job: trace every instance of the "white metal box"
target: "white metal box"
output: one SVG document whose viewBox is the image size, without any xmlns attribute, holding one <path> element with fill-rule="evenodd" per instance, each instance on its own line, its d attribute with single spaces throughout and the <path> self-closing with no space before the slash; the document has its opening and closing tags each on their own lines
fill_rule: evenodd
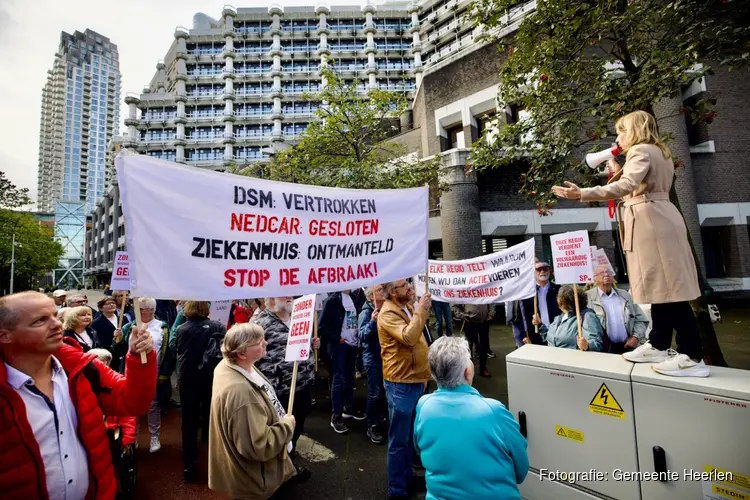
<svg viewBox="0 0 750 500">
<path fill-rule="evenodd" d="M 640 500 L 641 495 L 638 481 L 617 481 L 612 476 L 614 470 L 638 471 L 635 429 L 630 377 L 634 365 L 615 355 L 533 345 L 526 345 L 506 356 L 510 410 L 527 436 L 530 467 L 532 472 L 521 486 L 522 497 L 529 500 L 538 500 L 572 498 L 572 489 L 582 498 L 591 498 L 595 495 L 622 500 Z M 553 482 L 539 475 L 557 473 L 578 473 L 578 477 L 558 476 L 559 482 Z"/>
<path fill-rule="evenodd" d="M 643 500 L 723 499 L 750 499 L 750 371 L 715 367 L 711 367 L 711 374 L 708 378 L 668 377 L 654 372 L 649 364 L 635 365 L 631 375 L 640 471 L 645 472 L 659 472 L 665 469 L 672 475 L 662 477 L 668 481 L 653 480 L 641 482 Z M 733 472 L 733 479 L 721 481 L 718 473 L 707 479 L 685 471 L 693 471 L 698 474 L 715 469 L 720 472 Z"/>
</svg>

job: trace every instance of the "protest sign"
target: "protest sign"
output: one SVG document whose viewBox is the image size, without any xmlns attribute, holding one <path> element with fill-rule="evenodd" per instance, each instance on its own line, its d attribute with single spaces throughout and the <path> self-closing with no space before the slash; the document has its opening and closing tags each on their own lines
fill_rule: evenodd
<svg viewBox="0 0 750 500">
<path fill-rule="evenodd" d="M 606 266 L 610 273 L 614 276 L 615 274 L 614 270 L 603 248 L 598 248 L 595 246 L 591 246 L 592 251 L 591 255 L 592 257 L 592 264 L 593 272 L 596 273 L 596 268 L 599 266 Z"/>
<path fill-rule="evenodd" d="M 553 266 L 556 284 L 570 284 L 587 283 L 593 281 L 593 274 L 591 262 L 591 254 L 587 230 L 564 233 L 550 236 L 552 251 Z"/>
<path fill-rule="evenodd" d="M 313 323 L 315 308 L 315 294 L 311 294 L 300 297 L 293 302 L 292 311 L 286 350 L 285 361 L 304 361 L 308 359 L 310 354 L 310 344 L 313 331 Z"/>
<path fill-rule="evenodd" d="M 131 254 L 131 282 L 136 295 L 198 300 L 215 300 L 304 294 L 351 289 L 404 278 L 423 270 L 427 263 L 428 187 L 391 190 L 363 190 L 339 189 L 277 182 L 188 167 L 146 156 L 119 154 L 115 161 L 124 214 L 128 221 L 127 244 Z"/>
<path fill-rule="evenodd" d="M 429 261 L 429 291 L 433 299 L 450 303 L 463 304 L 491 304 L 528 298 L 535 294 L 534 247 L 534 240 L 531 239 L 500 252 L 460 261 Z M 425 272 L 414 277 L 414 289 L 418 296 L 425 295 Z"/>
<path fill-rule="evenodd" d="M 216 321 L 225 326 L 228 325 L 232 302 L 231 300 L 225 300 L 221 301 L 212 301 L 211 304 L 209 316 L 209 319 Z"/>
<path fill-rule="evenodd" d="M 127 251 L 116 251 L 115 261 L 110 282 L 110 289 L 114 291 L 127 290 L 131 288 L 130 282 L 129 263 L 129 255 Z"/>
</svg>

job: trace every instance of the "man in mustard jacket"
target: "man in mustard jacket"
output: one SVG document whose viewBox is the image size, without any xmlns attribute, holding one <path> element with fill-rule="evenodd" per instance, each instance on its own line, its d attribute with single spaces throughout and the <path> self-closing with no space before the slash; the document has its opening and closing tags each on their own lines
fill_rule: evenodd
<svg viewBox="0 0 750 500">
<path fill-rule="evenodd" d="M 424 334 L 431 306 L 431 299 L 429 293 L 422 297 L 416 309 L 412 305 L 416 294 L 405 279 L 383 284 L 383 293 L 386 299 L 378 316 L 378 336 L 380 341 L 384 383 L 388 402 L 390 425 L 388 436 L 388 490 L 389 500 L 408 498 L 410 484 L 413 477 L 412 465 L 413 451 L 413 424 L 418 400 L 424 393 L 430 374 L 427 360 L 428 344 Z"/>
</svg>

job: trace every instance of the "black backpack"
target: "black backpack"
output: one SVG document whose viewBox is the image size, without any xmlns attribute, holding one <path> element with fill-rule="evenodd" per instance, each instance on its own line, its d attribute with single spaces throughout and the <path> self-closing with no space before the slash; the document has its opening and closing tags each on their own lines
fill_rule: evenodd
<svg viewBox="0 0 750 500">
<path fill-rule="evenodd" d="M 215 368 L 222 359 L 221 347 L 223 343 L 225 334 L 222 330 L 211 334 L 205 351 L 204 352 L 202 360 L 198 367 L 200 372 L 212 375 Z"/>
</svg>

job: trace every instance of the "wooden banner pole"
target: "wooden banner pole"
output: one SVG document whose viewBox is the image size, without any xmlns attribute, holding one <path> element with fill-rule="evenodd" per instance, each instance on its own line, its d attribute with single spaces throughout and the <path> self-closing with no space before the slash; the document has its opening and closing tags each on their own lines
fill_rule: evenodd
<svg viewBox="0 0 750 500">
<path fill-rule="evenodd" d="M 577 321 L 578 337 L 582 339 L 582 326 L 580 314 L 580 310 L 578 294 L 578 286 L 573 284 L 573 288 L 575 305 Z"/>
<path fill-rule="evenodd" d="M 122 327 L 123 320 L 125 307 L 126 307 L 128 294 L 124 292 L 120 310 L 118 321 L 118 329 L 121 329 Z"/>
<path fill-rule="evenodd" d="M 294 362 L 290 393 L 287 414 L 293 414 L 293 408 L 296 388 L 296 384 L 298 369 L 298 361 Z"/>
<path fill-rule="evenodd" d="M 133 298 L 134 306 L 134 310 L 136 321 L 137 334 L 139 335 L 141 334 L 140 330 L 141 328 L 142 322 L 139 304 L 139 299 L 135 297 Z M 141 352 L 140 355 L 141 363 L 146 365 L 147 361 L 147 357 L 145 352 Z M 131 335 L 133 334 L 131 328 Z"/>
<path fill-rule="evenodd" d="M 313 338 L 316 339 L 318 338 L 318 314 L 317 310 L 314 311 L 313 328 Z M 314 349 L 315 371 L 316 373 L 318 370 L 318 349 Z"/>
<path fill-rule="evenodd" d="M 538 294 L 535 290 L 534 301 L 534 314 L 535 316 L 539 315 L 538 302 Z M 539 325 L 534 325 L 535 329 L 535 333 L 539 334 Z M 527 332 L 527 338 L 529 337 L 528 333 L 528 329 Z"/>
</svg>

